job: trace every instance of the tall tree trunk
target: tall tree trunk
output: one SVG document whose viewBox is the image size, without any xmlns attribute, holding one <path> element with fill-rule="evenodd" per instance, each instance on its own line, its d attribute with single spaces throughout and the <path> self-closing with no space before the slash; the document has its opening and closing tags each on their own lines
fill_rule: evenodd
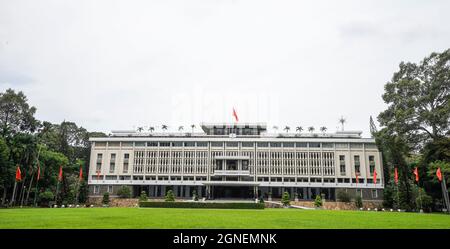
<svg viewBox="0 0 450 249">
<path fill-rule="evenodd" d="M 34 176 L 34 169 L 32 169 L 31 177 L 27 193 L 25 201 L 25 205 L 27 205 L 28 204 L 29 196 L 33 182 Z"/>
<path fill-rule="evenodd" d="M 6 199 L 7 193 L 7 189 L 5 183 L 3 186 L 3 192 L 1 205 L 4 206 Z"/>
</svg>

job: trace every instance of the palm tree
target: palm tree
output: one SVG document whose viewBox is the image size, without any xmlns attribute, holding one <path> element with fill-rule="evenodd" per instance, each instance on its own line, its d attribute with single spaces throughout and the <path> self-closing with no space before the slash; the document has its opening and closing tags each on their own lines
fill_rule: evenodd
<svg viewBox="0 0 450 249">
<path fill-rule="evenodd" d="M 311 127 L 308 127 L 308 131 L 311 133 L 313 133 L 315 129 L 313 126 L 309 126 Z"/>
<path fill-rule="evenodd" d="M 303 131 L 303 127 L 301 126 L 297 126 L 296 129 L 297 132 L 301 133 Z"/>
<path fill-rule="evenodd" d="M 321 128 L 320 126 L 320 130 L 323 134 L 324 133 L 327 131 L 327 127 L 323 126 Z"/>
<path fill-rule="evenodd" d="M 183 129 L 184 131 L 184 126 L 179 126 L 178 130 L 181 132 Z"/>
<path fill-rule="evenodd" d="M 163 124 L 162 126 L 162 130 L 167 131 L 168 127 L 167 125 Z"/>
<path fill-rule="evenodd" d="M 191 125 L 192 131 L 193 134 L 194 132 L 194 128 L 195 130 L 196 126 L 197 125 L 193 124 Z"/>
<path fill-rule="evenodd" d="M 144 128 L 142 127 L 138 127 L 137 130 L 140 134 L 142 132 Z"/>
<path fill-rule="evenodd" d="M 155 129 L 153 126 L 152 126 L 151 127 L 150 125 L 149 130 L 152 134 Z"/>
<path fill-rule="evenodd" d="M 346 120 L 342 115 L 340 119 L 339 118 L 339 123 L 341 123 L 341 126 L 343 132 L 344 130 L 344 123 L 346 123 Z"/>
<path fill-rule="evenodd" d="M 288 133 L 290 129 L 290 127 L 289 126 L 285 126 L 284 131 L 285 129 L 286 133 Z"/>
<path fill-rule="evenodd" d="M 278 126 L 273 126 L 273 129 L 277 131 L 278 131 Z"/>
</svg>

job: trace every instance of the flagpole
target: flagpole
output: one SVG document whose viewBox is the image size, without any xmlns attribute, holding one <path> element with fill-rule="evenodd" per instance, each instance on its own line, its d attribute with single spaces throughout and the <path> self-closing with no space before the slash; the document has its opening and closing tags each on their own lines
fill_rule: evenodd
<svg viewBox="0 0 450 249">
<path fill-rule="evenodd" d="M 441 184 L 442 192 L 444 197 L 444 201 L 446 205 L 447 211 L 448 212 L 450 213 L 450 202 L 447 188 L 446 186 L 445 177 L 443 174 Z"/>
<path fill-rule="evenodd" d="M 55 204 L 57 205 L 58 194 L 59 190 L 59 181 L 58 179 L 57 185 L 55 197 Z"/>
<path fill-rule="evenodd" d="M 75 205 L 78 205 L 79 191 L 80 180 L 78 180 L 76 188 L 76 194 Z"/>
<path fill-rule="evenodd" d="M 13 193 L 12 198 L 10 202 L 10 206 L 13 206 L 15 203 L 15 197 L 17 185 L 17 180 L 15 180 L 13 191 Z"/>
<path fill-rule="evenodd" d="M 34 198 L 33 205 L 36 206 L 37 198 L 38 188 L 38 184 L 39 180 L 36 181 L 36 186 Z"/>
</svg>

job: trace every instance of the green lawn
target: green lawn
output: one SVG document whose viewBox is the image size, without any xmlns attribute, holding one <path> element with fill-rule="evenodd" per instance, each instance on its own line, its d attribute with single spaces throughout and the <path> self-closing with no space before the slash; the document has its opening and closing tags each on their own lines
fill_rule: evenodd
<svg viewBox="0 0 450 249">
<path fill-rule="evenodd" d="M 52 209 L 24 208 L 22 209 L 0 209 L 0 228 L 358 228 L 443 228 L 450 229 L 450 215 L 440 214 L 398 213 L 384 212 L 313 210 L 285 209 L 243 210 L 201 209 L 130 208 L 102 208 Z"/>
</svg>

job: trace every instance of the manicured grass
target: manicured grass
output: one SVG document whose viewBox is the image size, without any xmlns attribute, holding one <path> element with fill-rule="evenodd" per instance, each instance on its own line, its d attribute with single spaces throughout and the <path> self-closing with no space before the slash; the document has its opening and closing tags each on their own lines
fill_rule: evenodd
<svg viewBox="0 0 450 249">
<path fill-rule="evenodd" d="M 288 209 L 240 210 L 205 209 L 143 208 L 93 208 L 63 209 L 42 209 L 24 208 L 22 209 L 0 209 L 0 228 L 268 228 L 358 228 L 386 228 L 390 229 L 399 228 L 441 228 L 450 229 L 450 215 L 440 214 L 429 214 L 409 213 L 354 211 L 310 210 Z"/>
</svg>

